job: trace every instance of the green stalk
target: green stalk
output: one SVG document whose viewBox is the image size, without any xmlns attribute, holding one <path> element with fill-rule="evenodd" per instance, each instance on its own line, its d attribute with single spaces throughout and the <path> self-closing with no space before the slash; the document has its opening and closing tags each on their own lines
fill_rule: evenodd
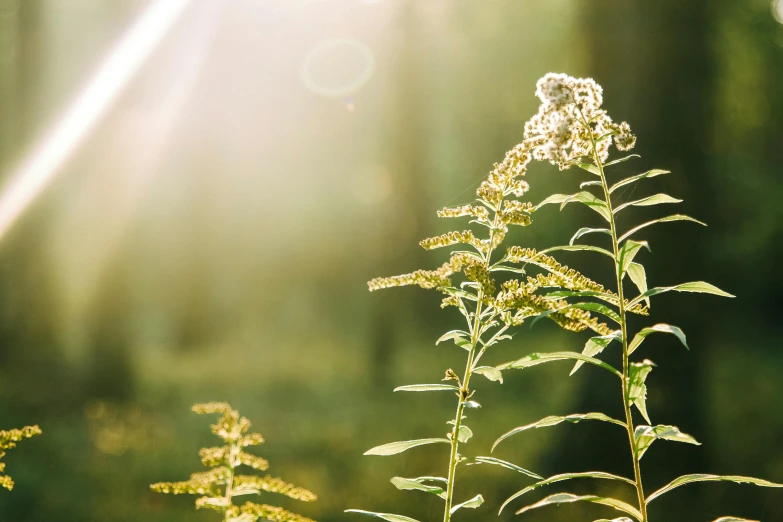
<svg viewBox="0 0 783 522">
<path fill-rule="evenodd" d="M 456 479 L 456 472 L 459 441 L 458 436 L 461 425 L 466 402 L 470 396 L 469 384 L 473 370 L 476 351 L 482 332 L 481 315 L 484 295 L 483 288 L 479 285 L 477 296 L 476 309 L 473 324 L 467 323 L 471 333 L 471 346 L 468 356 L 465 370 L 459 391 L 459 398 L 451 438 L 451 444 L 446 495 L 443 522 L 450 522 L 453 499 L 454 487 Z M 487 251 L 484 255 L 484 268 L 489 268 L 492 251 L 492 245 L 494 238 L 494 231 L 499 223 L 498 211 L 495 211 Z M 479 356 L 484 352 L 483 348 Z"/>
<path fill-rule="evenodd" d="M 228 465 L 229 463 L 229 475 L 226 482 L 226 490 L 225 494 L 226 504 L 224 508 L 224 521 L 228 521 L 228 510 L 232 505 L 233 487 L 233 483 L 235 471 L 235 459 L 241 448 L 240 449 L 236 443 L 232 443 L 229 452 Z"/>
<path fill-rule="evenodd" d="M 589 125 L 585 122 L 586 126 L 590 133 L 593 151 L 593 159 L 598 169 L 610 217 L 610 227 L 614 257 L 616 281 L 619 300 L 619 311 L 622 336 L 623 356 L 622 383 L 623 404 L 625 415 L 627 432 L 632 454 L 635 480 L 639 509 L 642 515 L 642 522 L 648 522 L 645 498 L 640 468 L 640 461 L 636 447 L 632 414 L 628 391 L 629 379 L 629 360 L 625 303 L 619 261 L 619 244 L 611 199 L 602 162 L 597 152 L 595 138 Z"/>
</svg>

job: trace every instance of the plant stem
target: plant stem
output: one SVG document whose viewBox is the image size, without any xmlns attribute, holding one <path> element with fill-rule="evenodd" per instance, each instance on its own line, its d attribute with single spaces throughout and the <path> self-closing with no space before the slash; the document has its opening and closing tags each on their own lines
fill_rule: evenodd
<svg viewBox="0 0 783 522">
<path fill-rule="evenodd" d="M 642 522 L 648 522 L 645 498 L 641 475 L 639 459 L 634 435 L 634 425 L 628 391 L 629 381 L 629 360 L 626 313 L 622 282 L 623 276 L 620 269 L 619 248 L 617 232 L 611 199 L 602 161 L 596 150 L 596 142 L 590 126 L 585 122 L 586 126 L 590 133 L 593 151 L 593 159 L 598 169 L 610 217 L 610 227 L 614 257 L 615 270 L 618 298 L 623 351 L 622 388 L 626 428 L 631 449 L 639 509 L 642 515 Z"/>
<path fill-rule="evenodd" d="M 225 495 L 226 505 L 224 509 L 224 520 L 228 522 L 228 509 L 232 506 L 233 484 L 235 469 L 235 460 L 240 450 L 239 446 L 233 442 L 229 451 L 228 463 L 229 473 L 226 483 L 226 488 Z"/>
<path fill-rule="evenodd" d="M 465 370 L 459 391 L 459 398 L 454 421 L 454 427 L 451 434 L 451 444 L 445 504 L 443 522 L 450 522 L 458 459 L 459 433 L 462 423 L 465 404 L 470 396 L 469 384 L 472 374 L 476 355 L 476 351 L 482 332 L 482 323 L 481 319 L 483 302 L 485 296 L 483 288 L 480 284 L 477 293 L 476 309 L 472 326 L 468 318 L 468 325 L 471 335 L 470 350 L 468 356 Z M 495 228 L 499 226 L 499 213 L 495 211 L 487 249 L 486 253 L 482 253 L 484 267 L 489 268 L 493 247 Z M 483 348 L 477 357 L 483 355 Z M 496 208 L 500 208 L 501 202 Z"/>
</svg>

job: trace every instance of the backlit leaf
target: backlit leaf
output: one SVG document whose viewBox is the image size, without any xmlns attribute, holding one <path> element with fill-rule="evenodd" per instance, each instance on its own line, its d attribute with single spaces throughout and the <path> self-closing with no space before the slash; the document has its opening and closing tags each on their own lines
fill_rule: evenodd
<svg viewBox="0 0 783 522">
<path fill-rule="evenodd" d="M 393 477 L 390 482 L 400 490 L 416 490 L 434 494 L 444 499 L 446 492 L 442 487 L 429 485 L 424 483 L 427 478 L 420 478 L 412 479 L 400 477 Z"/>
<path fill-rule="evenodd" d="M 654 366 L 651 361 L 647 360 L 640 363 L 630 363 L 628 377 L 628 399 L 632 404 L 636 406 L 647 422 L 651 422 L 648 415 L 646 407 L 646 397 L 647 391 L 645 383 L 646 378 Z"/>
<path fill-rule="evenodd" d="M 495 465 L 521 473 L 535 479 L 544 479 L 541 476 L 526 469 L 504 460 L 492 457 L 478 456 L 480 457 L 475 457 L 466 459 L 465 464 L 467 465 L 490 464 Z"/>
<path fill-rule="evenodd" d="M 501 371 L 496 368 L 487 366 L 482 366 L 474 369 L 472 373 L 477 373 L 483 376 L 491 381 L 503 383 L 503 379 Z"/>
<path fill-rule="evenodd" d="M 608 250 L 590 245 L 570 245 L 566 246 L 558 246 L 549 248 L 540 252 L 542 254 L 547 254 L 551 252 L 558 251 L 590 251 L 600 253 L 613 259 L 614 259 L 614 255 L 610 252 Z"/>
<path fill-rule="evenodd" d="M 736 297 L 708 283 L 701 281 L 695 281 L 667 287 L 655 287 L 641 294 L 632 300 L 628 306 L 629 308 L 638 303 L 647 297 L 671 291 L 684 292 L 704 293 L 727 297 Z"/>
<path fill-rule="evenodd" d="M 620 163 L 636 158 L 640 158 L 641 156 L 637 154 L 630 154 L 630 155 L 611 161 L 604 164 L 604 167 L 608 167 L 612 165 Z"/>
<path fill-rule="evenodd" d="M 628 238 L 640 230 L 654 224 L 675 221 L 691 221 L 707 227 L 706 224 L 696 219 L 686 215 L 676 214 L 646 222 L 631 229 L 621 236 L 618 240 L 620 242 Z"/>
<path fill-rule="evenodd" d="M 577 360 L 589 363 L 598 366 L 611 372 L 620 377 L 623 375 L 616 369 L 603 361 L 574 352 L 552 352 L 550 353 L 533 353 L 515 361 L 503 364 L 495 367 L 500 370 L 511 369 L 522 369 L 549 362 L 565 360 Z"/>
<path fill-rule="evenodd" d="M 678 487 L 689 484 L 699 482 L 705 482 L 728 481 L 738 483 L 745 483 L 765 487 L 783 488 L 783 484 L 776 483 L 765 480 L 752 477 L 723 475 L 701 474 L 691 474 L 679 477 L 660 489 L 649 495 L 646 502 L 650 502 L 656 498 Z"/>
<path fill-rule="evenodd" d="M 458 510 L 464 508 L 469 508 L 474 509 L 482 505 L 484 502 L 483 496 L 479 494 L 471 499 L 461 503 L 452 507 L 450 513 L 453 514 Z"/>
<path fill-rule="evenodd" d="M 593 357 L 600 353 L 614 340 L 621 340 L 622 335 L 621 331 L 617 330 L 611 334 L 604 336 L 598 336 L 590 338 L 583 349 L 582 354 L 586 356 Z M 584 363 L 581 361 L 577 361 L 569 375 L 574 375 Z"/>
<path fill-rule="evenodd" d="M 650 206 L 660 204 L 680 203 L 682 200 L 677 199 L 665 194 L 660 193 L 623 204 L 616 207 L 613 211 L 615 215 L 624 209 L 631 206 Z"/>
<path fill-rule="evenodd" d="M 602 413 L 594 412 L 582 414 L 572 414 L 565 416 L 548 416 L 540 420 L 533 423 L 515 428 L 506 433 L 496 440 L 492 448 L 493 452 L 499 443 L 513 435 L 529 429 L 554 426 L 563 422 L 576 423 L 585 420 L 595 420 L 613 423 L 624 427 L 626 426 L 624 422 L 614 419 Z"/>
<path fill-rule="evenodd" d="M 623 277 L 638 251 L 643 247 L 649 250 L 649 246 L 646 241 L 639 241 L 627 240 L 620 248 L 618 254 L 618 265 L 621 278 Z"/>
<path fill-rule="evenodd" d="M 642 520 L 641 513 L 634 507 L 626 503 L 616 499 L 608 497 L 601 497 L 593 495 L 578 496 L 570 493 L 557 493 L 546 498 L 534 504 L 525 507 L 517 511 L 516 514 L 521 514 L 530 510 L 550 505 L 578 502 L 589 502 L 608 506 L 631 515 L 638 520 Z"/>
<path fill-rule="evenodd" d="M 621 187 L 640 180 L 645 178 L 649 178 L 661 175 L 669 174 L 671 172 L 665 170 L 657 169 L 653 169 L 637 175 L 631 176 L 615 183 L 609 190 L 610 195 L 616 190 Z"/>
<path fill-rule="evenodd" d="M 401 391 L 412 392 L 443 391 L 456 391 L 459 389 L 457 386 L 446 384 L 416 384 L 412 385 L 406 385 L 398 387 L 393 390 L 395 392 Z"/>
<path fill-rule="evenodd" d="M 412 518 L 400 515 L 387 513 L 378 513 L 355 509 L 349 509 L 344 511 L 347 513 L 357 513 L 371 516 L 375 517 L 380 518 L 389 522 L 420 522 Z"/>
<path fill-rule="evenodd" d="M 562 481 L 578 478 L 592 478 L 622 481 L 635 486 L 635 482 L 627 478 L 604 472 L 581 472 L 579 473 L 566 473 L 553 476 L 538 482 L 519 491 L 507 499 L 502 505 L 499 511 L 500 513 L 511 502 L 519 497 L 540 487 Z"/>
<path fill-rule="evenodd" d="M 442 443 L 450 444 L 450 441 L 446 438 L 430 438 L 426 439 L 422 439 L 396 442 L 386 444 L 375 447 L 365 452 L 364 455 L 369 455 L 386 456 L 398 454 L 415 447 L 424 445 Z"/>
<path fill-rule="evenodd" d="M 685 333 L 678 327 L 664 323 L 661 323 L 645 328 L 641 330 L 635 335 L 628 348 L 629 354 L 634 352 L 649 334 L 658 332 L 663 333 L 668 333 L 676 336 L 684 346 L 688 349 Z"/>
<path fill-rule="evenodd" d="M 611 231 L 605 228 L 592 228 L 584 227 L 579 229 L 569 241 L 569 245 L 573 245 L 576 240 L 585 235 L 593 233 L 601 233 L 611 235 Z"/>
<path fill-rule="evenodd" d="M 648 290 L 646 278 L 646 273 L 643 265 L 634 262 L 630 262 L 627 267 L 627 272 L 630 278 L 642 294 Z M 645 303 L 649 309 L 650 306 L 650 299 L 645 297 Z"/>
<path fill-rule="evenodd" d="M 696 445 L 701 445 L 692 436 L 682 432 L 677 427 L 669 425 L 658 425 L 654 427 L 642 425 L 635 427 L 634 437 L 639 459 L 641 459 L 644 454 L 649 448 L 655 440 L 665 440 L 677 442 L 681 442 Z"/>
</svg>

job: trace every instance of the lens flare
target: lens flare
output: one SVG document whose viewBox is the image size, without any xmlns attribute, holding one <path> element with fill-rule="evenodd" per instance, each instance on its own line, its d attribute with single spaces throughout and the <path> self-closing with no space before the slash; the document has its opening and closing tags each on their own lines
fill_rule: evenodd
<svg viewBox="0 0 783 522">
<path fill-rule="evenodd" d="M 95 124 L 128 82 L 139 69 L 186 8 L 191 0 L 157 0 L 149 6 L 113 49 L 85 87 L 61 118 L 11 177 L 0 196 L 0 238 L 2 238 L 15 221 L 53 178 L 58 169 Z"/>
</svg>

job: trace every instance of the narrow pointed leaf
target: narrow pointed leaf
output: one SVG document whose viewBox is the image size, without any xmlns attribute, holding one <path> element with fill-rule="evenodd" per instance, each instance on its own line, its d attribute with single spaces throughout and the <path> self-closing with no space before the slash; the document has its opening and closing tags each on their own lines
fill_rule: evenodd
<svg viewBox="0 0 783 522">
<path fill-rule="evenodd" d="M 445 490 L 441 487 L 424 484 L 422 479 L 410 479 L 402 477 L 393 477 L 390 482 L 400 490 L 416 490 L 434 494 L 437 496 L 445 497 Z"/>
<path fill-rule="evenodd" d="M 648 290 L 646 278 L 646 272 L 643 265 L 634 262 L 630 262 L 627 267 L 627 272 L 630 278 L 642 294 Z M 651 306 L 649 298 L 645 298 L 645 303 L 648 308 Z"/>
<path fill-rule="evenodd" d="M 580 189 L 584 189 L 585 187 L 592 186 L 602 186 L 602 182 L 599 180 L 590 180 L 592 181 L 582 182 L 580 185 Z"/>
<path fill-rule="evenodd" d="M 537 205 L 536 204 L 535 211 L 546 205 L 551 204 L 561 204 L 565 201 L 569 199 L 572 195 L 560 194 L 553 194 L 541 202 Z"/>
<path fill-rule="evenodd" d="M 571 304 L 564 308 L 560 311 L 570 308 L 574 308 L 602 314 L 609 319 L 619 324 L 621 320 L 619 314 L 609 307 L 601 303 L 589 302 L 579 303 Z"/>
<path fill-rule="evenodd" d="M 535 479 L 544 479 L 541 476 L 526 469 L 504 460 L 491 457 L 480 456 L 472 458 L 466 460 L 466 465 L 490 464 L 495 465 L 521 473 Z"/>
<path fill-rule="evenodd" d="M 614 340 L 620 340 L 622 336 L 621 331 L 617 330 L 611 334 L 604 336 L 598 336 L 590 338 L 583 349 L 582 354 L 589 357 L 593 357 L 599 354 Z M 577 361 L 569 375 L 570 376 L 576 373 L 584 363 L 583 361 Z"/>
<path fill-rule="evenodd" d="M 584 170 L 597 176 L 600 176 L 600 172 L 598 168 L 594 165 L 578 161 L 573 161 L 572 163 L 583 170 Z"/>
<path fill-rule="evenodd" d="M 574 352 L 552 352 L 550 353 L 533 353 L 514 361 L 497 366 L 498 370 L 513 369 L 522 369 L 549 362 L 565 360 L 578 360 L 598 366 L 611 372 L 620 377 L 623 375 L 616 369 L 603 361 Z"/>
<path fill-rule="evenodd" d="M 477 373 L 484 376 L 486 378 L 491 381 L 503 383 L 503 379 L 501 371 L 496 368 L 487 366 L 481 366 L 483 367 L 478 367 L 473 370 L 473 373 Z"/>
<path fill-rule="evenodd" d="M 708 283 L 701 281 L 695 281 L 667 287 L 655 287 L 641 294 L 632 300 L 628 306 L 629 308 L 638 303 L 645 298 L 671 291 L 684 292 L 704 293 L 727 297 L 736 297 Z"/>
<path fill-rule="evenodd" d="M 592 228 L 584 227 L 579 229 L 569 241 L 569 245 L 573 246 L 574 242 L 581 237 L 588 234 L 595 233 L 601 233 L 611 235 L 611 231 L 605 228 Z"/>
<path fill-rule="evenodd" d="M 634 352 L 649 334 L 658 332 L 663 333 L 668 333 L 676 336 L 684 346 L 688 349 L 688 346 L 686 340 L 686 336 L 680 328 L 675 326 L 663 323 L 659 323 L 650 327 L 645 328 L 641 330 L 635 335 L 628 348 L 629 354 Z"/>
<path fill-rule="evenodd" d="M 647 248 L 649 251 L 649 245 L 644 241 L 637 242 L 632 240 L 627 240 L 620 248 L 618 255 L 618 264 L 621 278 L 623 277 L 638 251 L 643 247 Z"/>
<path fill-rule="evenodd" d="M 442 443 L 450 444 L 450 441 L 446 438 L 429 438 L 427 439 L 423 439 L 395 442 L 386 444 L 375 447 L 365 452 L 364 455 L 388 456 L 398 454 L 415 447 L 424 445 Z"/>
<path fill-rule="evenodd" d="M 712 522 L 759 522 L 759 521 L 729 516 L 725 517 L 722 517 Z"/>
<path fill-rule="evenodd" d="M 628 207 L 633 206 L 650 206 L 660 204 L 679 203 L 683 201 L 664 194 L 660 193 L 620 205 L 614 209 L 613 213 L 616 214 Z"/>
<path fill-rule="evenodd" d="M 628 400 L 635 405 L 648 423 L 651 423 L 646 408 L 646 399 L 647 389 L 645 383 L 646 378 L 652 369 L 654 365 L 651 361 L 647 360 L 640 363 L 632 363 L 629 365 L 628 388 Z"/>
<path fill-rule="evenodd" d="M 690 435 L 682 432 L 677 427 L 669 425 L 658 425 L 654 427 L 650 426 L 641 425 L 636 427 L 634 434 L 635 443 L 637 448 L 638 458 L 641 459 L 644 454 L 649 448 L 655 440 L 666 440 L 676 442 L 681 442 L 696 445 L 702 445 Z"/>
<path fill-rule="evenodd" d="M 604 218 L 608 222 L 610 221 L 611 217 L 607 204 L 593 194 L 587 191 L 583 191 L 572 195 L 567 199 L 561 202 L 560 211 L 568 204 L 574 202 L 579 202 L 583 204 L 596 212 Z"/>
<path fill-rule="evenodd" d="M 518 510 L 515 514 L 520 514 L 541 507 L 566 503 L 580 502 L 589 502 L 608 506 L 631 515 L 638 520 L 642 520 L 641 513 L 634 507 L 626 503 L 616 499 L 608 497 L 601 497 L 593 495 L 578 496 L 568 493 L 559 493 L 550 496 L 536 503 Z"/>
<path fill-rule="evenodd" d="M 614 419 L 602 413 L 594 412 L 582 414 L 572 414 L 565 416 L 548 416 L 540 420 L 533 423 L 515 428 L 506 433 L 496 440 L 492 448 L 493 452 L 499 443 L 508 438 L 516 434 L 530 429 L 554 426 L 563 422 L 576 423 L 585 420 L 595 420 L 613 423 L 624 427 L 626 426 L 624 422 Z"/>
<path fill-rule="evenodd" d="M 566 473 L 553 476 L 545 479 L 529 486 L 519 491 L 510 497 L 504 502 L 499 511 L 500 513 L 511 502 L 525 494 L 543 486 L 562 481 L 579 478 L 592 478 L 622 481 L 635 486 L 636 483 L 630 479 L 616 475 L 604 472 L 580 472 L 578 473 Z"/>
<path fill-rule="evenodd" d="M 675 221 L 689 221 L 697 223 L 704 226 L 708 226 L 705 223 L 686 215 L 676 214 L 646 222 L 631 229 L 622 235 L 617 241 L 621 242 L 640 230 L 654 224 Z"/>
<path fill-rule="evenodd" d="M 614 255 L 607 250 L 602 248 L 589 245 L 570 245 L 566 246 L 558 246 L 549 248 L 540 252 L 542 254 L 547 254 L 551 252 L 558 251 L 590 251 L 600 253 L 613 259 L 614 259 Z"/>
<path fill-rule="evenodd" d="M 456 391 L 459 389 L 457 386 L 446 384 L 416 384 L 412 385 L 406 385 L 397 387 L 392 391 L 396 392 L 400 391 L 413 392 L 442 391 Z"/>
<path fill-rule="evenodd" d="M 750 484 L 758 486 L 767 487 L 783 488 L 783 484 L 776 483 L 762 479 L 752 477 L 724 475 L 700 474 L 691 474 L 679 477 L 660 489 L 649 495 L 646 501 L 648 503 L 666 493 L 678 487 L 692 483 L 703 482 L 712 482 L 725 481 Z"/>
<path fill-rule="evenodd" d="M 378 513 L 355 509 L 349 509 L 344 511 L 347 513 L 355 513 L 367 515 L 375 517 L 380 518 L 389 522 L 420 522 L 415 519 L 408 517 L 400 515 L 387 513 Z"/>
<path fill-rule="evenodd" d="M 665 170 L 657 169 L 653 169 L 643 173 L 626 178 L 614 184 L 609 190 L 610 195 L 616 190 L 621 187 L 640 180 L 645 178 L 649 178 L 661 175 L 669 174 L 671 172 Z"/>
<path fill-rule="evenodd" d="M 612 520 L 606 519 L 600 519 L 593 522 L 633 522 L 631 518 L 625 517 L 619 517 L 621 518 L 610 519 Z"/>
<path fill-rule="evenodd" d="M 614 160 L 604 164 L 604 167 L 606 167 L 627 161 L 631 159 L 638 158 L 642 157 L 641 156 L 637 154 L 630 154 L 630 155 Z"/>
<path fill-rule="evenodd" d="M 450 513 L 452 514 L 459 510 L 463 508 L 469 508 L 474 509 L 482 505 L 484 502 L 483 496 L 479 494 L 471 499 L 461 503 L 452 507 Z"/>
<path fill-rule="evenodd" d="M 447 340 L 456 340 L 470 337 L 470 333 L 460 330 L 452 330 L 442 335 L 435 343 L 436 345 Z"/>
</svg>

